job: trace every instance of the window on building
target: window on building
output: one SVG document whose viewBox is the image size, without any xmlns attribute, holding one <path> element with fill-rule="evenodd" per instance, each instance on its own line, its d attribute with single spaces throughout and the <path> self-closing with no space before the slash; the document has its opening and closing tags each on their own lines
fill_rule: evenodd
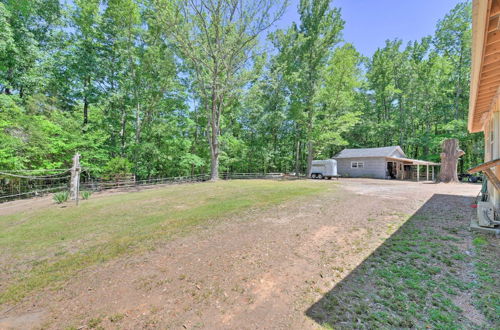
<svg viewBox="0 0 500 330">
<path fill-rule="evenodd" d="M 351 162 L 351 168 L 364 168 L 364 162 Z"/>
</svg>

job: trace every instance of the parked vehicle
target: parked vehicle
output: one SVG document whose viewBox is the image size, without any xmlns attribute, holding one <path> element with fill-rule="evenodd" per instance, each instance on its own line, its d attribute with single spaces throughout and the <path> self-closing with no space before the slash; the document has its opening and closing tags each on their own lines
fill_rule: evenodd
<svg viewBox="0 0 500 330">
<path fill-rule="evenodd" d="M 312 163 L 311 174 L 311 178 L 316 179 L 330 179 L 334 177 L 338 178 L 337 169 L 337 161 L 332 159 L 326 160 L 313 160 Z"/>
<path fill-rule="evenodd" d="M 482 182 L 483 180 L 482 176 L 472 174 L 464 173 L 462 174 L 458 174 L 458 177 L 460 181 L 465 182 L 469 182 L 473 183 Z"/>
</svg>

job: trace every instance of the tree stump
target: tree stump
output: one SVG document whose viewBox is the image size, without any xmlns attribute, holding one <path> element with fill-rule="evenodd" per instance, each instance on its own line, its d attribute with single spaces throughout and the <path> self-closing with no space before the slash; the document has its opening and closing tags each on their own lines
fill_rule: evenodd
<svg viewBox="0 0 500 330">
<path fill-rule="evenodd" d="M 458 159 L 466 153 L 459 149 L 459 143 L 458 139 L 447 139 L 442 142 L 441 146 L 443 151 L 440 155 L 441 159 L 441 170 L 439 178 L 439 182 L 449 183 L 452 182 L 459 182 L 457 172 Z"/>
</svg>

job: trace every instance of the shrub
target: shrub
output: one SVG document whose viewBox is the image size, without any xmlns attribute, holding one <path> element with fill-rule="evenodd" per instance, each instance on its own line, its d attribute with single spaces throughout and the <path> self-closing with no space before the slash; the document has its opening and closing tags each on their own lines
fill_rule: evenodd
<svg viewBox="0 0 500 330">
<path fill-rule="evenodd" d="M 131 173 L 131 171 L 132 165 L 128 159 L 119 157 L 118 157 L 111 159 L 107 164 L 105 169 L 105 173 L 109 178 L 118 177 L 122 177 L 127 175 Z"/>
<path fill-rule="evenodd" d="M 87 190 L 85 191 L 81 191 L 81 195 L 82 199 L 86 200 L 89 199 L 92 193 L 92 192 Z"/>
<path fill-rule="evenodd" d="M 58 204 L 60 204 L 66 202 L 69 198 L 69 194 L 67 191 L 63 191 L 61 192 L 55 193 L 53 197 L 54 201 Z"/>
</svg>

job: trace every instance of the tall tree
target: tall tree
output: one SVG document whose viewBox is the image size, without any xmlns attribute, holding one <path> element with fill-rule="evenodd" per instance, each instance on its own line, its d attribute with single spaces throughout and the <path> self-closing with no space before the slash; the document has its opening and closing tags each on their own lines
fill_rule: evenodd
<svg viewBox="0 0 500 330">
<path fill-rule="evenodd" d="M 314 133 L 318 110 L 318 105 L 314 102 L 321 85 L 321 73 L 329 58 L 333 49 L 341 40 L 341 32 L 344 26 L 344 22 L 341 18 L 339 9 L 330 7 L 330 0 L 301 0 L 298 9 L 300 16 L 300 26 L 293 25 L 287 32 L 288 39 L 292 41 L 287 52 L 290 59 L 290 67 L 294 69 L 292 93 L 292 108 L 295 114 L 294 116 L 299 129 L 304 133 L 307 143 L 307 173 L 310 174 L 311 166 L 314 155 Z"/>
<path fill-rule="evenodd" d="M 22 97 L 33 94 L 43 89 L 45 82 L 41 68 L 52 37 L 52 32 L 60 17 L 60 4 L 58 0 L 1 0 L 0 23 L 2 37 L 6 37 L 0 43 L 5 45 L 0 47 L 0 57 L 4 48 L 0 63 L 0 87 L 4 93 L 9 94 L 15 93 Z"/>
<path fill-rule="evenodd" d="M 103 47 L 101 42 L 102 38 L 100 29 L 102 20 L 100 8 L 101 4 L 101 0 L 74 0 L 75 7 L 72 9 L 71 26 L 73 29 L 71 39 L 71 47 L 67 56 L 68 65 L 71 75 L 69 76 L 70 82 L 73 86 L 73 96 L 82 102 L 82 117 L 83 126 L 87 125 L 89 121 L 89 109 L 91 104 L 97 102 L 101 91 L 98 85 L 100 79 L 101 63 L 99 62 Z"/>
<path fill-rule="evenodd" d="M 443 19 L 438 22 L 437 28 L 434 39 L 435 46 L 437 51 L 451 61 L 453 69 L 450 79 L 454 86 L 454 116 L 455 120 L 466 118 L 466 114 L 468 109 L 469 74 L 469 70 L 471 63 L 471 51 L 470 51 L 472 36 L 471 28 L 472 14 L 472 7 L 470 1 L 466 1 L 456 5 Z"/>
<path fill-rule="evenodd" d="M 362 85 L 360 64 L 363 59 L 351 44 L 346 44 L 341 47 L 336 48 L 333 52 L 329 60 L 321 73 L 321 81 L 323 82 L 315 100 L 318 105 L 317 116 L 317 122 L 314 127 L 313 136 L 314 140 L 317 144 L 316 153 L 321 154 L 328 159 L 333 156 L 333 150 L 341 146 L 345 146 L 348 142 L 345 138 L 344 134 L 348 132 L 358 123 L 361 112 L 356 109 L 358 89 Z"/>
<path fill-rule="evenodd" d="M 211 179 L 215 181 L 218 177 L 220 148 L 219 141 L 221 117 L 229 99 L 233 95 L 233 91 L 247 82 L 243 73 L 245 66 L 249 64 L 253 51 L 257 44 L 259 34 L 271 26 L 283 13 L 286 3 L 278 0 L 235 0 L 231 1 L 221 0 L 208 1 L 198 0 L 155 0 L 158 18 L 163 24 L 167 38 L 172 38 L 179 53 L 194 72 L 193 79 L 196 83 L 196 87 L 207 114 L 210 134 L 209 138 L 211 154 Z"/>
</svg>

